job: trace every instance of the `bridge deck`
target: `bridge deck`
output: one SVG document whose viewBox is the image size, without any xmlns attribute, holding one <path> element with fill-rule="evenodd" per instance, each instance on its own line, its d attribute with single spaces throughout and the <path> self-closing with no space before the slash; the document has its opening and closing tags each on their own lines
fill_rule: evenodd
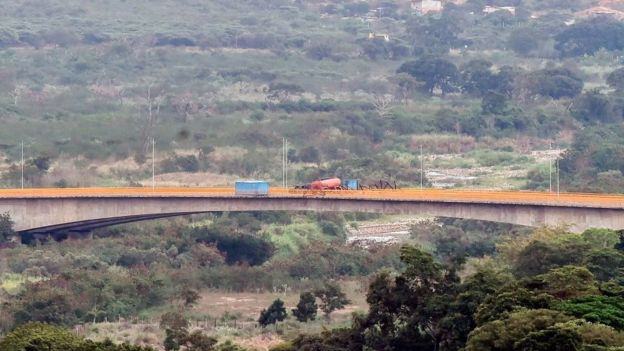
<svg viewBox="0 0 624 351">
<path fill-rule="evenodd" d="M 406 201 L 472 203 L 535 205 L 547 206 L 601 208 L 614 209 L 624 209 L 624 195 L 577 193 L 560 193 L 512 191 L 455 190 L 427 189 L 369 190 L 312 191 L 284 188 L 270 188 L 269 197 L 284 198 L 307 198 L 373 200 Z M 162 198 L 222 198 L 237 197 L 232 188 L 159 187 L 154 189 L 146 187 L 137 187 L 133 188 L 49 188 L 27 189 L 0 189 L 0 199 L 28 199 L 39 198 L 44 199 L 77 198 L 147 198 L 151 197 Z"/>
</svg>

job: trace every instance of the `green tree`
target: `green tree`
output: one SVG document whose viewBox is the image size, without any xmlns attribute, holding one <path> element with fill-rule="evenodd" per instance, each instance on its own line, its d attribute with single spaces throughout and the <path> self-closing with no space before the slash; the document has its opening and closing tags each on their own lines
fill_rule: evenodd
<svg viewBox="0 0 624 351">
<path fill-rule="evenodd" d="M 620 68 L 613 71 L 608 75 L 606 79 L 606 83 L 612 88 L 620 92 L 624 90 L 624 68 Z"/>
<path fill-rule="evenodd" d="M 478 308 L 475 317 L 478 326 L 486 323 L 506 318 L 512 313 L 525 309 L 542 309 L 549 308 L 553 300 L 552 296 L 544 293 L 532 291 L 518 283 L 514 283 L 506 285 L 494 294 L 488 295 L 483 302 Z"/>
<path fill-rule="evenodd" d="M 602 17 L 576 23 L 566 28 L 555 36 L 555 48 L 560 51 L 562 56 L 581 56 L 586 54 L 591 55 L 603 48 L 609 50 L 620 50 L 624 48 L 624 24 L 616 20 Z"/>
<path fill-rule="evenodd" d="M 527 55 L 538 48 L 538 41 L 539 35 L 536 30 L 529 27 L 522 27 L 513 31 L 510 35 L 508 42 L 509 47 L 515 52 L 521 55 Z"/>
<path fill-rule="evenodd" d="M 401 259 L 406 267 L 403 273 L 395 277 L 386 272 L 376 277 L 371 284 L 367 296 L 367 301 L 370 307 L 369 314 L 360 323 L 365 344 L 374 350 L 428 349 L 432 350 L 438 348 L 446 340 L 444 336 L 448 333 L 449 327 L 446 313 L 449 305 L 455 298 L 457 285 L 459 281 L 453 267 L 446 267 L 435 261 L 432 255 L 412 246 L 404 246 L 401 250 Z"/>
<path fill-rule="evenodd" d="M 619 243 L 619 236 L 618 232 L 609 229 L 599 228 L 589 228 L 584 231 L 581 236 L 586 242 L 590 243 L 591 246 L 596 249 L 613 249 L 615 245 Z"/>
<path fill-rule="evenodd" d="M 517 348 L 515 346 L 527 341 L 530 344 L 534 342 L 548 342 L 546 337 L 542 335 L 532 335 L 533 341 L 525 340 L 532 333 L 540 333 L 557 324 L 573 319 L 560 312 L 543 309 L 527 310 L 513 313 L 504 319 L 491 321 L 475 329 L 470 335 L 465 348 L 466 351 L 496 351 L 533 350 L 533 349 Z M 565 349 L 554 348 L 550 349 L 538 348 L 537 350 L 543 351 L 550 350 L 564 350 L 568 351 L 579 350 L 579 348 Z M 573 336 L 573 344 L 576 345 L 577 337 Z M 547 335 L 553 336 L 556 334 L 548 334 Z"/>
<path fill-rule="evenodd" d="M 42 285 L 38 286 L 33 285 L 20 294 L 20 303 L 14 308 L 14 318 L 17 325 L 35 321 L 69 326 L 75 324 L 78 320 L 75 312 L 76 310 L 70 291 Z"/>
<path fill-rule="evenodd" d="M 586 258 L 586 263 L 587 267 L 599 281 L 605 282 L 613 279 L 624 278 L 624 254 L 614 249 L 601 249 L 599 250 L 594 250 L 589 253 Z"/>
<path fill-rule="evenodd" d="M 306 322 L 310 320 L 315 320 L 317 312 L 318 307 L 316 303 L 316 300 L 312 292 L 305 292 L 300 294 L 300 299 L 297 305 L 296 309 L 292 309 L 292 313 L 298 321 L 302 322 Z"/>
<path fill-rule="evenodd" d="M 407 62 L 401 65 L 396 73 L 405 73 L 409 74 L 419 81 L 425 82 L 424 89 L 431 95 L 436 88 L 441 90 L 442 94 L 446 94 L 456 91 L 460 83 L 460 75 L 456 66 L 452 63 L 443 59 L 429 56 L 417 60 Z"/>
<path fill-rule="evenodd" d="M 592 295 L 555 303 L 552 308 L 565 313 L 569 315 L 579 317 L 591 322 L 605 324 L 620 330 L 624 330 L 624 299 L 621 297 L 613 297 Z"/>
<path fill-rule="evenodd" d="M 612 103 L 610 98 L 596 89 L 594 89 L 577 96 L 574 100 L 570 109 L 572 116 L 581 122 L 585 124 L 610 123 L 621 121 L 622 117 L 621 112 L 616 110 L 616 108 Z"/>
<path fill-rule="evenodd" d="M 180 297 L 182 300 L 184 304 L 184 306 L 188 307 L 193 305 L 197 303 L 197 302 L 201 297 L 199 293 L 195 290 L 190 288 L 184 288 L 180 293 Z"/>
<path fill-rule="evenodd" d="M 185 350 L 192 351 L 213 351 L 218 341 L 216 339 L 203 334 L 201 330 L 196 330 L 189 334 L 183 339 L 182 344 L 185 348 Z"/>
<path fill-rule="evenodd" d="M 320 308 L 325 314 L 326 318 L 329 318 L 329 316 L 333 311 L 344 308 L 350 301 L 342 291 L 339 285 L 331 282 L 327 282 L 323 287 L 318 289 L 314 291 L 314 295 L 320 299 L 321 303 Z"/>
<path fill-rule="evenodd" d="M 227 341 L 217 346 L 216 351 L 245 351 L 247 350 L 233 343 L 229 340 L 227 340 Z"/>
<path fill-rule="evenodd" d="M 82 339 L 77 336 L 70 331 L 61 327 L 37 322 L 32 322 L 19 327 L 4 337 L 0 342 L 0 350 L 5 351 L 65 351 L 77 349 L 82 344 Z"/>
<path fill-rule="evenodd" d="M 570 266 L 556 268 L 545 274 L 534 277 L 536 285 L 540 284 L 539 289 L 559 299 L 567 299 L 590 295 L 598 294 L 598 285 L 592 273 L 586 267 Z"/>
<path fill-rule="evenodd" d="M 261 326 L 265 327 L 271 324 L 274 324 L 280 321 L 283 321 L 287 316 L 287 312 L 285 308 L 282 300 L 278 298 L 278 299 L 274 300 L 272 304 L 268 308 L 263 310 L 260 315 L 258 322 Z"/>
<path fill-rule="evenodd" d="M 8 211 L 4 213 L 0 214 L 0 243 L 6 242 L 16 235 L 16 233 L 13 228 L 14 222 L 11 217 Z"/>
<path fill-rule="evenodd" d="M 461 84 L 462 92 L 478 96 L 482 96 L 491 90 L 496 90 L 497 86 L 497 81 L 496 76 L 492 71 L 493 64 L 489 61 L 481 59 L 475 59 L 462 66 L 460 71 L 462 80 Z"/>
<path fill-rule="evenodd" d="M 513 264 L 515 274 L 521 277 L 526 277 L 546 273 L 554 268 L 569 265 L 582 265 L 584 260 L 585 255 L 590 249 L 590 245 L 576 237 L 558 242 L 554 242 L 534 241 L 528 244 L 519 254 L 516 260 Z"/>
</svg>

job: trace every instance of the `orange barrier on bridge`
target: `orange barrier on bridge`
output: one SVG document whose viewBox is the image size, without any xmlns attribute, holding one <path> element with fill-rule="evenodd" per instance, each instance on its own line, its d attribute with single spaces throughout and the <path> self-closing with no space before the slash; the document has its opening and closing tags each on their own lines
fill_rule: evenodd
<svg viewBox="0 0 624 351">
<path fill-rule="evenodd" d="M 624 209 L 624 195 L 595 194 L 581 193 L 554 193 L 542 192 L 508 191 L 420 189 L 376 190 L 343 190 L 319 191 L 285 188 L 270 188 L 269 197 L 290 198 L 311 198 L 334 199 L 409 201 L 444 202 L 534 205 Z M 52 188 L 30 189 L 0 189 L 0 199 L 33 198 L 83 198 L 126 197 L 156 197 L 160 198 L 193 197 L 237 197 L 232 188 L 157 187 L 153 189 L 149 187 L 119 188 L 97 188 Z"/>
</svg>

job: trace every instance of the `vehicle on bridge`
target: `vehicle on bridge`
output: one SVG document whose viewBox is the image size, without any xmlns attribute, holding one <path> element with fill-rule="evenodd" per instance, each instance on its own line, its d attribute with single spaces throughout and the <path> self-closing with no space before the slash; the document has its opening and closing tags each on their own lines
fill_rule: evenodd
<svg viewBox="0 0 624 351">
<path fill-rule="evenodd" d="M 384 180 L 367 185 L 363 184 L 357 179 L 346 179 L 342 180 L 336 176 L 332 178 L 325 178 L 316 180 L 308 184 L 299 185 L 295 186 L 295 189 L 324 190 L 354 190 L 377 189 L 398 189 L 396 182 L 391 183 L 391 182 Z"/>
<path fill-rule="evenodd" d="M 268 196 L 269 190 L 269 183 L 265 181 L 253 180 L 247 180 L 245 181 L 241 180 L 235 182 L 235 194 L 239 196 Z"/>
</svg>

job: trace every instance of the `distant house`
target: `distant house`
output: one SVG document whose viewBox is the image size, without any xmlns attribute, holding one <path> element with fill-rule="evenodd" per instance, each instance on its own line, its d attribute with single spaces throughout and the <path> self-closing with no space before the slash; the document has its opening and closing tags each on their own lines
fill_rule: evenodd
<svg viewBox="0 0 624 351">
<path fill-rule="evenodd" d="M 412 0 L 411 6 L 412 10 L 421 14 L 438 13 L 442 12 L 443 8 L 442 1 L 438 0 Z"/>
<path fill-rule="evenodd" d="M 371 32 L 370 34 L 369 32 L 368 39 L 371 40 L 378 40 L 389 41 L 390 39 L 389 34 L 381 33 L 375 33 Z"/>
<path fill-rule="evenodd" d="M 612 17 L 620 20 L 624 20 L 624 11 L 620 11 L 609 7 L 601 6 L 597 6 L 575 13 L 575 18 L 584 18 L 602 16 Z"/>
<path fill-rule="evenodd" d="M 488 14 L 494 13 L 500 11 L 507 11 L 511 13 L 511 14 L 515 16 L 516 14 L 516 7 L 508 6 L 504 7 L 492 6 L 485 6 L 483 10 L 483 13 Z"/>
</svg>

